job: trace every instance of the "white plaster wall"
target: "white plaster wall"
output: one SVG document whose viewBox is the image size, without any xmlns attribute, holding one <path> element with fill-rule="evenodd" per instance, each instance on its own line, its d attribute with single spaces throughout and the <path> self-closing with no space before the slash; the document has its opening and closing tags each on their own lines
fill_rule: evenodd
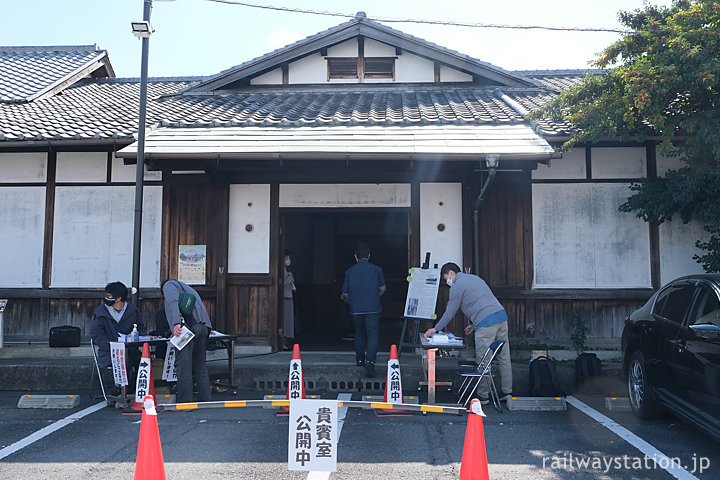
<svg viewBox="0 0 720 480">
<path fill-rule="evenodd" d="M 107 179 L 107 153 L 103 152 L 57 152 L 56 182 L 105 182 Z"/>
<path fill-rule="evenodd" d="M 657 175 L 660 177 L 665 175 L 669 169 L 676 170 L 687 165 L 680 157 L 666 157 L 658 154 L 656 155 Z"/>
<path fill-rule="evenodd" d="M 229 273 L 269 273 L 270 239 L 270 184 L 255 184 L 241 185 L 230 185 L 229 206 L 228 270 Z M 246 225 L 252 226 L 251 232 L 246 230 Z"/>
<path fill-rule="evenodd" d="M 664 222 L 659 227 L 661 283 L 664 284 L 678 277 L 703 272 L 703 267 L 692 258 L 696 254 L 700 255 L 706 253 L 696 248 L 694 243 L 698 240 L 707 241 L 709 234 L 703 230 L 701 223 L 694 221 L 684 224 L 678 217 L 676 221 Z"/>
<path fill-rule="evenodd" d="M 35 152 L 31 153 L 0 153 L 0 183 L 40 182 L 45 182 L 47 174 L 47 154 L 40 152 Z"/>
<path fill-rule="evenodd" d="M 472 75 L 467 74 L 456 69 L 443 65 L 441 65 L 440 70 L 440 78 L 441 82 L 472 82 Z"/>
<path fill-rule="evenodd" d="M 533 185 L 533 248 L 535 277 L 534 288 L 647 288 L 651 286 L 650 271 L 649 236 L 647 224 L 633 215 L 618 212 L 619 205 L 625 201 L 629 195 L 628 184 L 537 184 Z"/>
<path fill-rule="evenodd" d="M 591 148 L 591 158 L 592 178 L 600 179 L 635 178 L 646 177 L 646 152 L 645 148 L 639 147 L 607 147 L 603 148 Z"/>
<path fill-rule="evenodd" d="M 319 207 L 330 208 L 353 207 L 409 207 L 411 196 L 409 184 L 281 184 L 279 191 L 279 207 Z"/>
<path fill-rule="evenodd" d="M 369 38 L 364 39 L 364 57 L 392 57 L 396 56 L 396 51 L 395 47 Z"/>
<path fill-rule="evenodd" d="M 86 187 L 57 187 L 55 203 L 51 287 L 102 287 L 111 281 L 121 281 L 130 287 L 132 278 L 133 233 L 134 225 L 134 186 L 90 186 Z M 162 195 L 162 186 L 145 186 L 144 193 L 141 241 L 140 285 L 145 287 L 158 286 L 160 277 Z"/>
<path fill-rule="evenodd" d="M 420 183 L 420 259 L 424 261 L 426 252 L 431 252 L 431 265 L 436 264 L 440 267 L 445 263 L 452 262 L 463 268 L 462 244 L 462 188 L 460 183 Z M 442 232 L 438 228 L 438 224 L 443 224 L 445 228 Z"/>
<path fill-rule="evenodd" d="M 124 165 L 123 159 L 117 158 L 112 158 L 111 179 L 112 182 L 135 182 L 136 169 L 136 165 Z M 149 171 L 145 165 L 144 180 L 147 181 L 162 181 L 162 171 Z"/>
<path fill-rule="evenodd" d="M 434 62 L 405 52 L 397 58 L 395 66 L 396 82 L 434 82 Z"/>
<path fill-rule="evenodd" d="M 353 38 L 334 46 L 327 49 L 327 57 L 358 57 L 358 43 L 357 38 Z"/>
<path fill-rule="evenodd" d="M 303 58 L 295 62 L 290 63 L 288 75 L 290 84 L 304 84 L 327 83 L 327 67 L 326 60 L 318 53 Z"/>
<path fill-rule="evenodd" d="M 45 203 L 46 191 L 45 187 L 0 187 L 0 217 L 4 220 L 0 232 L 0 287 L 14 288 L 21 287 L 42 287 L 42 267 L 45 219 Z"/>
<path fill-rule="evenodd" d="M 282 84 L 282 69 L 278 68 L 257 77 L 251 79 L 251 85 L 259 85 L 278 84 Z"/>
<path fill-rule="evenodd" d="M 562 159 L 550 159 L 550 166 L 539 163 L 537 169 L 532 171 L 532 178 L 545 180 L 548 179 L 585 179 L 586 175 L 585 148 L 576 148 L 569 152 L 562 152 Z"/>
</svg>

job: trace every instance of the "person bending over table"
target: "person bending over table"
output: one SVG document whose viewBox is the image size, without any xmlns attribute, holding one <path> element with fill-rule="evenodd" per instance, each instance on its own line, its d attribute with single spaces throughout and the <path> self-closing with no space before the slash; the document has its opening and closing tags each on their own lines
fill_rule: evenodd
<svg viewBox="0 0 720 480">
<path fill-rule="evenodd" d="M 140 335 L 146 335 L 147 331 L 139 310 L 134 304 L 127 302 L 128 289 L 122 282 L 112 282 L 105 286 L 105 296 L 102 304 L 95 309 L 90 327 L 90 335 L 98 349 L 98 363 L 101 368 L 111 367 L 110 347 L 109 342 L 117 342 L 121 334 L 130 334 L 136 324 Z M 137 366 L 142 353 L 136 349 L 130 349 L 127 353 L 127 365 L 129 376 L 129 389 L 133 390 L 135 383 L 134 379 L 137 374 Z M 111 393 L 118 394 L 117 390 Z"/>
<path fill-rule="evenodd" d="M 469 335 L 474 332 L 476 359 L 479 362 L 490 344 L 498 339 L 506 342 L 498 355 L 498 361 L 502 384 L 501 400 L 506 400 L 512 395 L 512 374 L 508 336 L 508 320 L 507 313 L 491 291 L 486 282 L 476 275 L 461 273 L 460 267 L 454 263 L 445 263 L 441 269 L 441 275 L 450 287 L 449 299 L 445 313 L 434 327 L 426 330 L 426 336 L 430 337 L 448 325 L 459 309 L 470 319 L 471 324 L 465 328 L 465 334 Z M 488 396 L 489 388 L 486 382 L 481 382 L 478 388 L 478 394 L 482 403 L 487 404 L 489 400 Z"/>
<path fill-rule="evenodd" d="M 180 336 L 183 324 L 194 333 L 194 337 L 182 350 L 176 351 L 175 365 L 177 376 L 177 403 L 187 403 L 193 401 L 193 376 L 197 384 L 199 401 L 211 401 L 211 389 L 206 364 L 206 349 L 211 327 L 210 318 L 200 296 L 193 288 L 178 280 L 167 280 L 162 285 L 165 312 L 170 328 L 174 336 Z M 179 298 L 184 293 L 189 293 L 195 296 L 196 300 L 192 317 L 183 317 L 179 308 Z"/>
</svg>

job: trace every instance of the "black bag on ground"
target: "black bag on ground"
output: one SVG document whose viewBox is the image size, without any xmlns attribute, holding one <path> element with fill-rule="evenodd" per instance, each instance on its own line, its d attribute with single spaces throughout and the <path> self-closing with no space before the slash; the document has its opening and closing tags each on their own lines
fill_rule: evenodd
<svg viewBox="0 0 720 480">
<path fill-rule="evenodd" d="M 529 368 L 529 395 L 537 397 L 553 397 L 562 396 L 563 394 L 560 388 L 557 373 L 554 362 L 546 356 L 540 356 L 531 361 Z"/>
<path fill-rule="evenodd" d="M 576 386 L 580 386 L 591 378 L 603 375 L 601 362 L 594 353 L 581 353 L 575 360 L 575 382 Z"/>
<path fill-rule="evenodd" d="M 51 327 L 49 333 L 49 347 L 80 347 L 81 330 L 79 327 L 66 325 L 65 326 Z"/>
</svg>

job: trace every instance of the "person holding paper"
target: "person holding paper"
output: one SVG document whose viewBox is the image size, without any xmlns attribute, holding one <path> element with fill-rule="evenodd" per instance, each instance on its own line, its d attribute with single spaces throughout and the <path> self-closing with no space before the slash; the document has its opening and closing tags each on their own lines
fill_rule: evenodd
<svg viewBox="0 0 720 480">
<path fill-rule="evenodd" d="M 175 366 L 177 375 L 177 403 L 184 403 L 193 402 L 193 376 L 197 384 L 199 401 L 211 401 L 210 383 L 206 365 L 206 348 L 211 326 L 210 318 L 200 296 L 193 288 L 178 280 L 167 280 L 162 285 L 165 313 L 171 330 L 175 338 L 179 339 L 188 335 L 188 331 L 194 335 L 191 340 L 176 352 Z M 192 316 L 183 316 L 180 311 L 179 304 L 180 297 L 184 292 L 194 295 L 196 299 Z"/>
<path fill-rule="evenodd" d="M 356 365 L 364 366 L 366 375 L 370 378 L 375 377 L 375 364 L 379 338 L 379 324 L 381 312 L 381 305 L 380 298 L 386 290 L 386 286 L 383 272 L 380 267 L 369 262 L 370 254 L 370 247 L 365 243 L 357 243 L 354 252 L 356 263 L 346 271 L 343 285 L 341 298 L 350 305 L 350 313 L 355 325 L 354 345 L 356 353 Z"/>
<path fill-rule="evenodd" d="M 434 327 L 426 330 L 426 336 L 431 337 L 448 325 L 459 309 L 468 317 L 471 323 L 464 331 L 468 335 L 474 332 L 476 359 L 480 360 L 490 344 L 497 340 L 504 340 L 505 344 L 497 357 L 502 381 L 500 399 L 505 400 L 511 396 L 512 390 L 512 374 L 508 336 L 508 319 L 507 314 L 484 280 L 475 275 L 461 273 L 460 267 L 454 263 L 447 263 L 441 267 L 441 275 L 450 287 L 449 300 L 444 314 Z M 478 388 L 478 393 L 482 403 L 488 403 L 488 386 L 486 382 L 482 382 Z"/>
<path fill-rule="evenodd" d="M 139 310 L 134 304 L 127 302 L 128 289 L 122 282 L 113 282 L 106 285 L 103 303 L 95 309 L 90 326 L 90 335 L 98 349 L 97 355 L 100 368 L 107 368 L 111 366 L 110 346 L 108 342 L 117 342 L 121 335 L 129 335 L 136 324 L 140 335 L 147 335 L 146 327 Z M 136 367 L 141 356 L 138 349 L 129 349 L 127 355 L 127 365 L 129 376 L 132 379 L 136 373 Z M 130 381 L 130 385 L 134 387 L 134 381 Z"/>
</svg>

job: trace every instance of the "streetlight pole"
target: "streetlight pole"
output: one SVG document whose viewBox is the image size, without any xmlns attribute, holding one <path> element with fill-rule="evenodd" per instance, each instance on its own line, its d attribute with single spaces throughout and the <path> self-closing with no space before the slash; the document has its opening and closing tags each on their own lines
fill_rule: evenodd
<svg viewBox="0 0 720 480">
<path fill-rule="evenodd" d="M 141 238 L 145 156 L 144 148 L 145 144 L 146 115 L 147 99 L 148 69 L 149 43 L 150 27 L 148 34 L 141 36 L 142 47 L 141 62 L 141 82 L 140 87 L 137 153 L 135 192 L 134 225 L 132 272 L 132 303 L 138 306 L 140 283 L 140 268 Z M 152 0 L 144 0 L 143 21 L 149 26 L 152 4 Z"/>
</svg>

